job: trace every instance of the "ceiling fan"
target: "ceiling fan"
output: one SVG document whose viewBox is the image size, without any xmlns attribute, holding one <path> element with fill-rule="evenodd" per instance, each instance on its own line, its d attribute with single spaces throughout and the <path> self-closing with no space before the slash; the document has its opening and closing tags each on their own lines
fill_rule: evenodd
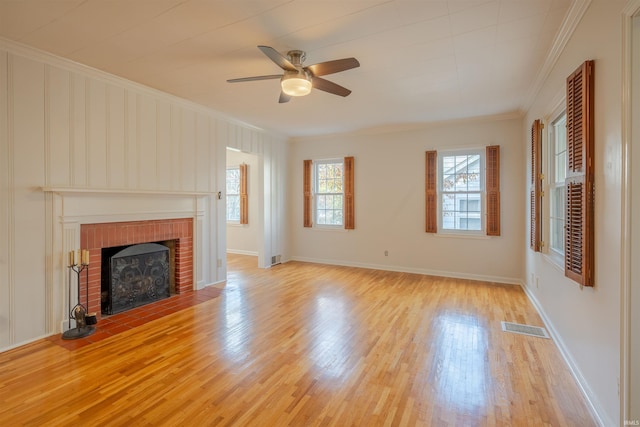
<svg viewBox="0 0 640 427">
<path fill-rule="evenodd" d="M 267 75 L 232 79 L 226 81 L 230 83 L 275 79 L 281 79 L 281 91 L 279 103 L 287 103 L 292 97 L 308 95 L 313 88 L 344 97 L 350 94 L 351 90 L 320 77 L 326 75 L 351 69 L 361 66 L 356 58 L 347 58 L 319 63 L 307 66 L 301 65 L 306 57 L 306 52 L 299 50 L 290 50 L 285 57 L 273 48 L 268 46 L 257 46 L 263 53 L 284 70 L 284 74 Z"/>
</svg>

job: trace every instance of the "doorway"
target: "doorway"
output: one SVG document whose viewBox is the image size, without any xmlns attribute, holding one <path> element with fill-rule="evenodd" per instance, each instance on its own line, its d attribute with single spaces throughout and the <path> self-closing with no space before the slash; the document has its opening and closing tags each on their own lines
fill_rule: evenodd
<svg viewBox="0 0 640 427">
<path fill-rule="evenodd" d="M 226 209 L 226 253 L 254 256 L 258 265 L 260 242 L 260 215 L 259 168 L 259 159 L 257 155 L 227 148 L 226 159 Z M 245 224 L 240 221 L 240 202 L 242 189 L 241 180 L 246 180 L 246 202 L 247 220 Z M 243 177 L 241 170 L 243 165 L 247 169 Z"/>
</svg>

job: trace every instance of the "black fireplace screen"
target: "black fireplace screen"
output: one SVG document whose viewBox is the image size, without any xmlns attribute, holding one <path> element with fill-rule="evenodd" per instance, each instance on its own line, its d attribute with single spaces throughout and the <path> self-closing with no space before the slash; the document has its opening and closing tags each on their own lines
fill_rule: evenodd
<svg viewBox="0 0 640 427">
<path fill-rule="evenodd" d="M 170 275 L 169 248 L 163 245 L 154 243 L 147 243 L 130 246 L 111 256 L 109 260 L 109 276 L 108 281 L 109 289 L 102 289 L 102 314 L 114 314 L 156 301 L 170 296 Z"/>
</svg>

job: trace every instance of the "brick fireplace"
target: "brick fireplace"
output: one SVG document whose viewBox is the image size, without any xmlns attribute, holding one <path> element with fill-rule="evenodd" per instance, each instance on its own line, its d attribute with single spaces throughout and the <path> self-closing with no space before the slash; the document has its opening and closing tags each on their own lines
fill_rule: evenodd
<svg viewBox="0 0 640 427">
<path fill-rule="evenodd" d="M 95 312 L 100 318 L 102 252 L 102 248 L 172 240 L 175 240 L 175 293 L 180 294 L 193 291 L 193 218 L 179 218 L 177 219 L 137 221 L 110 223 L 82 224 L 80 228 L 81 249 L 88 249 L 90 254 L 90 262 L 88 274 L 89 312 Z M 81 285 L 81 300 L 86 301 L 86 287 Z"/>
</svg>

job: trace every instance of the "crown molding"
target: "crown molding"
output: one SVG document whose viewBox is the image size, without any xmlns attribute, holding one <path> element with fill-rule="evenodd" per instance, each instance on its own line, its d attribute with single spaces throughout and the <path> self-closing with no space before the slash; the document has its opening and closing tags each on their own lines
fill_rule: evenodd
<svg viewBox="0 0 640 427">
<path fill-rule="evenodd" d="M 153 190 L 131 189 L 92 188 L 64 187 L 41 187 L 40 190 L 46 193 L 50 192 L 63 195 L 64 194 L 88 194 L 92 195 L 99 194 L 126 195 L 141 195 L 185 197 L 193 197 L 214 196 L 218 194 L 218 192 L 189 191 L 163 191 Z"/>
<path fill-rule="evenodd" d="M 293 143 L 322 140 L 333 137 L 346 136 L 363 136 L 393 133 L 400 133 L 418 131 L 437 128 L 439 127 L 492 122 L 520 119 L 524 118 L 524 112 L 519 110 L 510 112 L 485 116 L 478 116 L 428 122 L 415 122 L 392 124 L 382 126 L 359 129 L 349 131 L 318 135 L 290 137 L 289 141 Z"/>
<path fill-rule="evenodd" d="M 593 0 L 573 0 L 561 26 L 555 36 L 554 41 L 541 68 L 540 69 L 533 84 L 525 97 L 523 103 L 522 110 L 528 111 L 531 107 L 538 94 L 549 75 L 585 13 Z"/>
</svg>

